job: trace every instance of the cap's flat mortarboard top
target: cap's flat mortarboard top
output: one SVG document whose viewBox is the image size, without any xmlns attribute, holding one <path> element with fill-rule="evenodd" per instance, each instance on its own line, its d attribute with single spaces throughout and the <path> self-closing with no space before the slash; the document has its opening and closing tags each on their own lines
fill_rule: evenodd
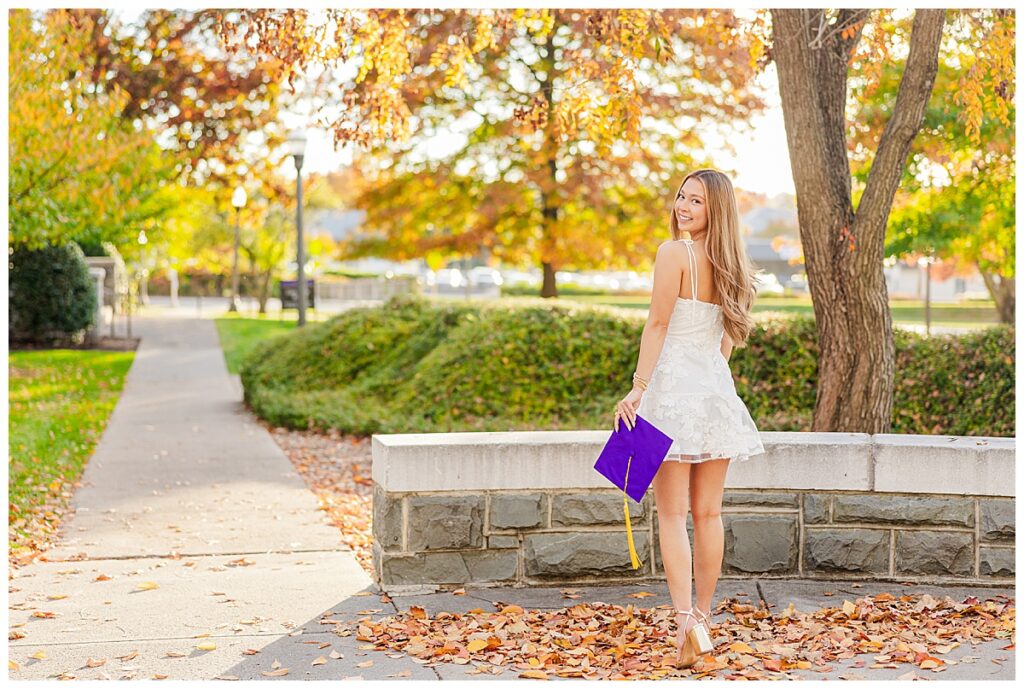
<svg viewBox="0 0 1024 689">
<path fill-rule="evenodd" d="M 672 438 L 637 414 L 635 426 L 631 430 L 620 420 L 618 432 L 614 430 L 593 467 L 623 492 L 624 509 L 631 563 L 635 570 L 642 565 L 636 553 L 628 508 L 627 496 L 639 503 L 647 492 L 672 443 Z"/>
</svg>

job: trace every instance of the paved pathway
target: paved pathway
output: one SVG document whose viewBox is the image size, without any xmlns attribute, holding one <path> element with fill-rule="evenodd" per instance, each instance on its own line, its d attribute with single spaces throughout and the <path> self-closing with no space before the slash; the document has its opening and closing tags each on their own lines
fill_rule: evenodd
<svg viewBox="0 0 1024 689">
<path fill-rule="evenodd" d="M 165 673 L 170 679 L 210 679 L 222 674 L 256 678 L 276 660 L 293 665 L 288 677 L 302 679 L 317 655 L 328 656 L 330 677 L 357 675 L 354 636 L 342 638 L 319 618 L 333 611 L 337 619 L 354 620 L 364 608 L 393 613 L 376 595 L 355 595 L 377 590 L 279 447 L 243 408 L 239 390 L 228 375 L 213 321 L 165 314 L 134 319 L 133 330 L 143 338 L 120 399 L 73 500 L 75 514 L 64 527 L 62 543 L 46 555 L 47 560 L 22 568 L 10 583 L 9 622 L 26 635 L 9 643 L 9 657 L 21 665 L 11 678 L 40 680 L 67 672 L 83 679 L 127 676 L 142 679 Z M 295 657 L 274 646 L 285 643 L 290 651 L 297 641 L 317 640 L 332 647 L 302 646 L 316 651 L 298 670 Z M 87 668 L 88 659 L 107 660 L 101 667 Z M 216 645 L 215 651 L 196 650 L 205 641 Z M 251 657 L 241 653 L 246 649 L 265 649 Z M 145 581 L 157 584 L 152 590 L 139 589 Z M 345 659 L 329 659 L 334 647 Z M 53 617 L 32 617 L 32 613 L 52 613 Z M 437 678 L 428 668 L 421 676 Z M 46 659 L 30 658 L 42 650 Z"/>
</svg>

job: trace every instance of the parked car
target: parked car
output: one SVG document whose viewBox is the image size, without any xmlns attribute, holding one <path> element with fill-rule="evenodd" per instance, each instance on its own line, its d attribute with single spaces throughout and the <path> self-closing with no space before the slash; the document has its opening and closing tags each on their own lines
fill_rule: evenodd
<svg viewBox="0 0 1024 689">
<path fill-rule="evenodd" d="M 622 289 L 629 291 L 651 291 L 653 288 L 653 275 L 644 276 L 634 273 L 623 281 Z"/>
<path fill-rule="evenodd" d="M 507 270 L 502 273 L 504 284 L 511 285 L 541 285 L 542 279 L 539 274 L 523 271 L 513 270 Z"/>
<path fill-rule="evenodd" d="M 764 294 L 780 296 L 785 295 L 785 290 L 774 273 L 757 273 L 754 280 L 756 293 L 759 295 Z"/>
<path fill-rule="evenodd" d="M 435 285 L 449 287 L 462 287 L 466 285 L 466 278 L 460 270 L 446 268 L 435 271 L 426 273 L 425 283 L 429 286 Z"/>
<path fill-rule="evenodd" d="M 806 273 L 795 273 L 783 283 L 785 288 L 797 294 L 805 294 L 809 292 L 809 288 Z"/>
<path fill-rule="evenodd" d="M 504 282 L 501 273 L 497 270 L 493 268 L 484 266 L 478 266 L 468 270 L 468 277 L 470 284 L 477 286 L 501 286 Z"/>
</svg>

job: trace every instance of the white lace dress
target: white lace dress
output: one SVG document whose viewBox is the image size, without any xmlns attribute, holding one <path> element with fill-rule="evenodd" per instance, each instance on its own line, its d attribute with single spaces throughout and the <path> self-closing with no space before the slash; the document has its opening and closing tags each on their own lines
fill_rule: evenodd
<svg viewBox="0 0 1024 689">
<path fill-rule="evenodd" d="M 674 439 L 665 460 L 695 463 L 725 457 L 737 462 L 765 452 L 759 433 L 745 404 L 737 394 L 728 363 L 720 349 L 724 331 L 722 311 L 719 305 L 690 298 L 678 297 L 671 316 L 664 345 L 636 413 Z M 689 253 L 692 296 L 697 294 L 696 259 L 691 248 L 692 240 L 682 239 Z"/>
</svg>

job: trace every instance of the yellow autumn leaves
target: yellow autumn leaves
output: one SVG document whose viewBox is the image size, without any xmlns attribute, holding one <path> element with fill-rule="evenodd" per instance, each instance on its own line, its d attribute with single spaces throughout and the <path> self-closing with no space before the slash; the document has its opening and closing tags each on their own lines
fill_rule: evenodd
<svg viewBox="0 0 1024 689">
<path fill-rule="evenodd" d="M 129 96 L 115 82 L 102 87 L 94 82 L 92 66 L 88 63 L 94 27 L 85 19 L 74 19 L 63 10 L 48 11 L 35 21 L 28 10 L 11 10 L 9 17 L 9 184 L 10 242 L 35 248 L 96 231 L 100 227 L 121 227 L 128 233 L 131 218 L 138 220 L 160 189 L 160 183 L 172 174 L 177 156 L 165 152 L 162 156 L 152 133 L 145 124 L 134 125 L 121 117 Z"/>
</svg>

